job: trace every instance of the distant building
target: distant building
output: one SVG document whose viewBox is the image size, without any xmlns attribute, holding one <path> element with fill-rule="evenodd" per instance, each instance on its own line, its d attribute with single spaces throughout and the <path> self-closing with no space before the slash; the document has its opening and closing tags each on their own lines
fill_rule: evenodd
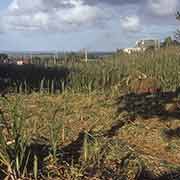
<svg viewBox="0 0 180 180">
<path fill-rule="evenodd" d="M 17 63 L 17 65 L 23 65 L 23 63 L 24 65 L 23 60 L 19 60 L 15 63 Z"/>
<path fill-rule="evenodd" d="M 127 48 L 123 49 L 123 53 L 124 52 L 128 54 L 134 53 L 137 52 L 135 53 L 140 52 L 143 50 L 141 48 L 137 47 L 133 48 Z"/>
<path fill-rule="evenodd" d="M 156 49 L 160 48 L 160 41 L 156 39 L 147 39 L 145 40 L 140 40 L 136 41 L 136 47 L 140 48 L 145 51 L 146 50 L 150 48 L 152 48 Z"/>
<path fill-rule="evenodd" d="M 145 50 L 149 49 L 156 49 L 160 48 L 160 41 L 155 39 L 154 40 L 152 39 L 147 39 L 145 40 L 140 40 L 136 41 L 136 44 L 134 48 L 126 48 L 121 51 L 128 54 L 134 53 L 147 51 Z"/>
<path fill-rule="evenodd" d="M 26 58 L 22 59 L 18 59 L 16 62 L 17 65 L 21 65 L 30 64 L 30 60 L 28 59 L 24 59 Z"/>
</svg>

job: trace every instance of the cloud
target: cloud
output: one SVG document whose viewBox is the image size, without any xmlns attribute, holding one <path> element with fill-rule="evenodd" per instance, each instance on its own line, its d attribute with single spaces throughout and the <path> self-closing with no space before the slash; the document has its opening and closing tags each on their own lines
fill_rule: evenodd
<svg viewBox="0 0 180 180">
<path fill-rule="evenodd" d="M 92 5 L 103 4 L 111 5 L 113 6 L 116 5 L 114 6 L 119 5 L 123 5 L 136 4 L 136 5 L 140 4 L 144 2 L 144 0 L 84 0 L 82 1 L 86 4 Z"/>
<path fill-rule="evenodd" d="M 175 22 L 174 15 L 178 8 L 180 9 L 180 0 L 12 0 L 9 6 L 2 15 L 1 13 L 0 24 L 3 30 L 8 31 L 22 31 L 59 32 L 68 32 L 82 30 L 92 28 L 92 29 L 101 27 L 113 21 L 122 28 L 125 32 L 139 32 L 146 26 L 153 25 L 155 24 L 159 26 L 174 22 Z M 119 25 L 119 19 L 121 24 Z"/>
<path fill-rule="evenodd" d="M 107 13 L 108 9 L 101 9 L 97 6 L 91 6 L 87 4 L 84 4 L 82 0 L 43 0 L 13 0 L 9 6 L 7 12 L 3 16 L 2 21 L 5 23 L 6 29 L 11 30 L 15 29 L 16 30 L 27 30 L 60 31 L 73 31 L 78 28 L 82 26 L 83 27 L 87 27 L 96 25 L 101 24 L 104 20 L 104 22 L 109 18 L 111 13 Z"/>
<path fill-rule="evenodd" d="M 130 32 L 135 32 L 140 31 L 141 27 L 140 22 L 140 20 L 138 16 L 127 16 L 121 19 L 121 25 L 124 30 Z"/>
<path fill-rule="evenodd" d="M 178 9 L 179 4 L 180 6 L 179 0 L 148 0 L 148 9 L 154 14 L 160 16 L 164 16 L 175 15 Z"/>
</svg>

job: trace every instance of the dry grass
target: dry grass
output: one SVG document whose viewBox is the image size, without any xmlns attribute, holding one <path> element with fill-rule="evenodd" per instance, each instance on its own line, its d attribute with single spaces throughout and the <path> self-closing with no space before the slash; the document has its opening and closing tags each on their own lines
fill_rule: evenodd
<svg viewBox="0 0 180 180">
<path fill-rule="evenodd" d="M 133 124 L 124 126 L 121 130 L 118 137 L 122 139 L 132 146 L 142 157 L 146 159 L 147 162 L 150 161 L 151 169 L 165 168 L 166 169 L 168 165 L 173 165 L 179 167 L 180 161 L 180 157 L 179 153 L 180 147 L 179 139 L 174 139 L 173 141 L 169 141 L 169 140 L 164 138 L 163 134 L 163 130 L 168 128 L 169 127 L 168 122 L 162 122 L 164 121 L 157 119 L 159 118 L 155 118 L 153 119 L 139 119 Z M 171 126 L 179 127 L 179 120 L 174 120 L 176 121 L 171 122 Z M 170 147 L 174 144 L 176 144 L 176 146 L 174 147 Z"/>
<path fill-rule="evenodd" d="M 116 120 L 117 108 L 115 104 L 117 96 L 109 97 L 95 93 L 90 94 L 68 94 L 70 93 L 56 96 L 40 95 L 38 94 L 24 95 L 20 97 L 23 109 L 20 109 L 25 113 L 28 120 L 25 127 L 26 131 L 28 137 L 43 137 L 50 140 L 50 134 L 48 126 L 49 122 L 59 124 L 63 124 L 64 130 L 64 135 L 61 128 L 58 132 L 57 147 L 60 148 L 66 146 L 77 139 L 80 132 L 85 131 L 87 132 L 91 130 L 94 134 L 99 135 L 109 130 Z M 141 118 L 137 118 L 135 122 L 129 123 L 123 126 L 115 137 L 111 137 L 115 140 L 122 140 L 143 160 L 146 166 L 156 174 L 160 174 L 169 169 L 175 169 L 179 167 L 180 159 L 179 153 L 180 147 L 179 139 L 175 139 L 170 140 L 164 137 L 163 130 L 169 128 L 175 128 L 179 126 L 179 120 L 168 121 L 164 121 L 157 118 L 145 119 Z M 111 150 L 110 154 L 114 156 L 111 161 L 107 160 L 110 166 L 116 162 L 121 156 L 117 154 L 120 149 L 117 150 L 111 143 L 109 145 Z M 97 140 L 101 143 L 98 145 L 103 147 L 104 138 L 106 143 L 106 137 L 101 137 Z M 9 102 L 15 102 L 16 97 L 12 96 L 8 96 Z M 8 107 L 1 105 L 1 108 L 8 112 Z M 53 120 L 52 115 L 56 111 L 56 116 Z M 109 157 L 108 152 L 105 156 Z M 123 150 L 122 157 L 125 152 Z"/>
<path fill-rule="evenodd" d="M 7 123 L 8 128 L 4 127 L 6 124 L 2 123 L 2 134 L 5 138 L 5 144 L 7 148 L 12 150 L 11 146 L 15 146 L 16 138 L 26 150 L 31 149 L 29 158 L 25 157 L 28 163 L 30 158 L 32 166 L 28 172 L 28 166 L 22 163 L 19 169 L 18 159 L 23 150 L 18 146 L 16 153 L 16 158 L 9 156 L 9 152 L 5 152 L 8 158 L 8 163 L 3 164 L 3 154 L 0 154 L 1 166 L 6 172 L 9 178 L 13 179 L 25 177 L 28 179 L 69 179 L 75 180 L 82 179 L 116 179 L 125 176 L 129 179 L 138 179 L 142 171 L 146 168 L 153 172 L 154 175 L 158 175 L 168 171 L 179 170 L 180 158 L 179 153 L 180 149 L 179 134 L 179 122 L 178 118 L 170 119 L 154 118 L 150 117 L 146 118 L 141 117 L 127 118 L 127 112 L 118 112 L 119 105 L 118 98 L 122 92 L 126 95 L 127 91 L 126 83 L 127 77 L 136 77 L 135 75 L 139 73 L 145 73 L 150 77 L 159 80 L 164 90 L 173 90 L 179 86 L 179 54 L 177 54 L 178 49 L 171 48 L 168 51 L 164 50 L 154 54 L 130 56 L 123 55 L 115 57 L 112 61 L 86 65 L 79 64 L 77 68 L 84 69 L 87 65 L 88 71 L 74 79 L 73 89 L 66 89 L 60 94 L 33 93 L 28 95 L 22 94 L 7 95 L 7 99 L 3 98 L 0 99 L 0 111 Z M 40 146 L 42 151 L 47 150 L 47 155 L 41 156 L 43 154 L 36 145 Z M 0 137 L 0 146 L 2 149 L 4 143 Z M 17 124 L 19 128 L 13 137 L 13 129 L 16 132 Z M 113 71 L 121 64 L 120 68 L 115 72 Z M 25 169 L 25 174 L 22 173 L 21 168 Z M 96 73 L 92 69 L 97 66 Z M 14 163 L 11 168 L 11 161 Z M 97 71 L 102 68 L 103 67 L 102 71 Z M 16 126 L 12 126 L 13 122 Z M 98 76 L 100 72 L 101 76 Z"/>
</svg>

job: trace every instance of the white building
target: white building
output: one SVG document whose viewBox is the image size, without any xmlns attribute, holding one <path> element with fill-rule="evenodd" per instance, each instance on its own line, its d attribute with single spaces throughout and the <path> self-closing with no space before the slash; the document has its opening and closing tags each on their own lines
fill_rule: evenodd
<svg viewBox="0 0 180 180">
<path fill-rule="evenodd" d="M 140 40 L 136 41 L 136 47 L 138 47 L 144 50 L 148 49 L 149 48 L 154 48 L 155 49 L 160 48 L 160 41 L 157 39 L 143 39 L 145 40 Z"/>
<path fill-rule="evenodd" d="M 127 48 L 123 49 L 123 53 L 124 52 L 128 54 L 140 52 L 142 51 L 142 49 L 138 47 L 134 47 L 136 48 Z"/>
<path fill-rule="evenodd" d="M 146 50 L 150 48 L 155 49 L 161 48 L 160 47 L 160 41 L 157 39 L 143 39 L 145 40 L 140 40 L 136 41 L 136 46 L 133 48 L 127 48 L 123 49 L 123 53 L 124 52 L 128 54 L 140 52 L 144 52 Z"/>
<path fill-rule="evenodd" d="M 19 60 L 15 63 L 17 63 L 17 65 L 23 65 L 24 64 L 23 60 Z"/>
</svg>

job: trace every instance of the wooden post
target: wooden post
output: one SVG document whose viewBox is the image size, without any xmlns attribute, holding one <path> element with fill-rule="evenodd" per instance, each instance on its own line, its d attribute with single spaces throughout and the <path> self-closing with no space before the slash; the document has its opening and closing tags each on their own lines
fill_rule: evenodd
<svg viewBox="0 0 180 180">
<path fill-rule="evenodd" d="M 56 56 L 54 54 L 54 66 L 56 63 Z"/>
<path fill-rule="evenodd" d="M 85 62 L 88 62 L 88 54 L 87 49 L 83 50 L 85 51 Z"/>
<path fill-rule="evenodd" d="M 160 48 L 160 42 L 158 38 L 156 41 L 155 39 L 155 48 L 156 50 Z"/>
<path fill-rule="evenodd" d="M 30 64 L 33 64 L 33 57 L 31 53 L 30 60 Z"/>
</svg>

